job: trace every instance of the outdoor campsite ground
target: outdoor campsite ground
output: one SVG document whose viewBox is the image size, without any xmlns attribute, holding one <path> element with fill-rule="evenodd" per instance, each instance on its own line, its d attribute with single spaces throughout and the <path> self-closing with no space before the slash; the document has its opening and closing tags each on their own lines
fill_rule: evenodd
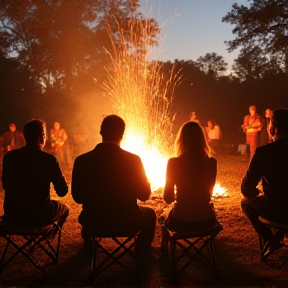
<svg viewBox="0 0 288 288">
<path fill-rule="evenodd" d="M 225 229 L 216 237 L 216 244 L 221 271 L 219 279 L 205 266 L 197 262 L 193 262 L 182 276 L 177 285 L 171 283 L 170 263 L 170 253 L 160 253 L 160 229 L 157 223 L 156 231 L 151 254 L 147 260 L 147 270 L 143 271 L 144 278 L 142 284 L 136 283 L 130 273 L 117 265 L 112 267 L 95 279 L 94 286 L 103 287 L 185 287 L 288 287 L 288 245 L 275 253 L 265 262 L 261 262 L 257 235 L 241 211 L 240 206 L 241 195 L 240 190 L 240 183 L 248 165 L 249 157 L 245 156 L 224 154 L 216 157 L 218 161 L 218 173 L 217 182 L 227 189 L 227 197 L 217 197 L 213 200 L 217 216 Z M 81 206 L 73 202 L 70 192 L 65 198 L 59 198 L 52 192 L 53 199 L 58 199 L 66 203 L 70 209 L 70 214 L 63 228 L 59 264 L 48 267 L 44 276 L 29 263 L 23 256 L 19 255 L 0 274 L 0 287 L 90 287 L 88 279 L 89 261 L 89 251 L 84 249 L 80 233 L 81 227 L 77 221 Z M 155 208 L 158 214 L 163 206 L 158 199 L 149 201 L 145 204 Z M 1 187 L 0 194 L 0 214 L 4 213 L 2 209 L 4 192 Z M 70 184 L 71 181 L 71 172 L 67 172 L 66 177 Z M 4 240 L 0 239 L 0 251 L 3 251 Z"/>
</svg>

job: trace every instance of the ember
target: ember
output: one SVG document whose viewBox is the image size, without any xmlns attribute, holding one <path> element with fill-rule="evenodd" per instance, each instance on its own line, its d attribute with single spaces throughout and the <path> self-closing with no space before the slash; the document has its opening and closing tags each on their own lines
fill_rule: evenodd
<svg viewBox="0 0 288 288">
<path fill-rule="evenodd" d="M 131 27 L 128 33 L 124 33 L 120 23 L 116 23 L 118 29 L 115 34 L 108 26 L 108 31 L 112 46 L 112 51 L 106 51 L 112 61 L 112 66 L 107 69 L 109 75 L 107 80 L 104 84 L 104 89 L 107 95 L 111 100 L 116 113 L 122 117 L 126 123 L 126 128 L 124 137 L 121 146 L 124 149 L 140 156 L 151 185 L 152 191 L 156 191 L 159 187 L 163 187 L 165 183 L 165 174 L 168 157 L 171 157 L 174 138 L 172 134 L 172 125 L 174 117 L 169 112 L 170 105 L 172 101 L 175 86 L 179 83 L 180 79 L 177 73 L 171 70 L 169 78 L 163 76 L 163 66 L 162 62 L 156 61 L 149 61 L 149 55 L 154 52 L 154 48 L 159 49 L 149 39 L 149 33 L 144 33 L 140 36 L 134 31 L 138 31 L 140 27 L 148 31 L 154 27 L 143 28 L 140 19 L 138 23 L 131 23 L 132 26 L 139 25 L 139 27 Z M 149 22 L 148 26 L 153 24 Z"/>
</svg>

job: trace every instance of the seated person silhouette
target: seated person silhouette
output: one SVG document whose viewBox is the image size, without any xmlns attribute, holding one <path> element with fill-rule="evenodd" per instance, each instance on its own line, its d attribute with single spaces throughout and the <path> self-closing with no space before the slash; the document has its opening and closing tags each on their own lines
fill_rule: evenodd
<svg viewBox="0 0 288 288">
<path fill-rule="evenodd" d="M 173 202 L 174 207 L 163 212 L 160 217 L 166 222 L 163 228 L 162 250 L 167 250 L 168 241 L 165 230 L 167 227 L 170 231 L 181 232 L 190 232 L 209 229 L 213 227 L 217 222 L 214 209 L 211 205 L 210 200 L 216 180 L 217 168 L 217 161 L 212 155 L 202 128 L 198 123 L 190 121 L 191 122 L 184 123 L 180 129 L 176 138 L 175 145 L 177 156 L 168 160 L 166 175 L 166 181 L 164 189 L 164 201 L 169 204 Z M 174 190 L 176 185 L 176 195 Z"/>
<path fill-rule="evenodd" d="M 46 128 L 45 122 L 39 119 L 32 119 L 24 125 L 23 132 L 26 143 L 24 147 L 7 152 L 3 159 L 2 185 L 5 191 L 4 206 L 4 214 L 1 218 L 9 224 L 32 227 L 41 226 L 52 223 L 58 219 L 60 227 L 64 223 L 69 213 L 68 207 L 58 201 L 50 199 L 50 184 L 52 183 L 58 196 L 63 197 L 68 193 L 68 186 L 60 168 L 57 159 L 52 155 L 40 150 L 45 146 Z"/>
<path fill-rule="evenodd" d="M 241 192 L 244 197 L 241 202 L 242 209 L 250 221 L 256 231 L 262 239 L 262 243 L 263 249 L 262 254 L 264 258 L 268 257 L 273 252 L 284 246 L 283 239 L 285 234 L 279 230 L 273 233 L 271 229 L 258 220 L 258 215 L 268 220 L 281 223 L 288 224 L 288 211 L 287 207 L 288 199 L 288 184 L 287 180 L 288 158 L 288 109 L 279 109 L 274 111 L 271 117 L 270 128 L 270 132 L 273 142 L 257 148 L 252 158 L 245 176 L 242 181 L 241 188 Z M 257 187 L 261 179 L 263 191 L 260 191 Z"/>
<path fill-rule="evenodd" d="M 76 203 L 82 204 L 82 210 L 79 217 L 79 222 L 82 226 L 82 236 L 84 240 L 84 245 L 89 245 L 89 235 L 99 235 L 104 234 L 120 236 L 126 233 L 135 233 L 141 229 L 139 243 L 143 249 L 150 250 L 154 235 L 156 223 L 156 214 L 152 208 L 138 206 L 137 199 L 144 201 L 148 199 L 151 193 L 151 189 L 144 170 L 140 157 L 124 150 L 119 147 L 125 130 L 125 123 L 122 118 L 116 115 L 109 115 L 104 118 L 101 125 L 100 133 L 102 137 L 102 143 L 97 144 L 95 148 L 91 151 L 76 157 L 73 168 L 72 175 L 72 196 Z"/>
</svg>

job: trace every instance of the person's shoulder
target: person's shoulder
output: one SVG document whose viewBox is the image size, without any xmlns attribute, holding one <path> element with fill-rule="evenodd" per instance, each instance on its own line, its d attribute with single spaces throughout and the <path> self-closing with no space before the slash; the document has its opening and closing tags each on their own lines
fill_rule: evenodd
<svg viewBox="0 0 288 288">
<path fill-rule="evenodd" d="M 273 151 L 277 151 L 279 148 L 277 141 L 274 142 L 270 143 L 269 143 L 265 145 L 259 146 L 255 149 L 257 150 L 254 152 L 258 154 L 256 155 L 262 155 L 262 154 L 266 156 L 267 156 L 272 152 L 273 154 Z"/>
<path fill-rule="evenodd" d="M 12 150 L 7 152 L 4 156 L 6 159 L 12 157 L 10 158 L 16 157 L 20 154 L 22 154 L 24 150 L 23 151 L 23 147 L 18 149 Z"/>
<path fill-rule="evenodd" d="M 44 158 L 45 157 L 53 159 L 55 158 L 56 160 L 56 157 L 52 154 L 48 152 L 41 149 L 37 150 L 36 151 L 41 154 Z"/>
<path fill-rule="evenodd" d="M 10 134 L 12 132 L 8 131 L 5 131 L 2 135 L 2 137 L 4 137 Z"/>
<path fill-rule="evenodd" d="M 15 159 L 15 161 L 20 158 L 24 156 L 25 154 L 26 156 L 26 151 L 25 147 L 20 147 L 22 148 L 15 149 L 7 152 L 3 157 L 4 158 L 6 159 L 4 160 L 9 160 L 14 161 L 11 159 Z"/>
<path fill-rule="evenodd" d="M 93 154 L 93 150 L 86 152 L 77 156 L 75 159 L 75 162 L 77 159 L 77 161 L 91 158 L 92 154 Z"/>
<path fill-rule="evenodd" d="M 176 163 L 181 163 L 181 158 L 179 157 L 172 157 L 168 159 L 167 165 L 172 166 L 174 166 L 178 164 Z M 183 164 L 183 161 L 182 162 Z"/>
<path fill-rule="evenodd" d="M 208 160 L 207 160 L 209 164 L 214 165 L 212 164 L 217 164 L 217 159 L 215 157 L 211 156 L 212 157 L 207 157 Z"/>
<path fill-rule="evenodd" d="M 36 154 L 37 152 L 37 157 L 41 157 L 42 160 L 53 162 L 57 162 L 57 158 L 52 154 L 48 152 L 44 151 L 40 149 L 39 150 L 35 150 L 37 151 Z"/>
<path fill-rule="evenodd" d="M 141 160 L 141 157 L 138 155 L 128 151 L 121 148 L 119 151 L 121 152 L 119 153 L 122 153 L 124 157 L 136 160 Z"/>
</svg>

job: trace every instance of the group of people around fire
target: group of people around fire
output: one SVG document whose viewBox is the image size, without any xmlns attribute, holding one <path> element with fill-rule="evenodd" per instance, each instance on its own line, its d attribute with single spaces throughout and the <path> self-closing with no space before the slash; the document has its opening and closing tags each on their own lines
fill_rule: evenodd
<svg viewBox="0 0 288 288">
<path fill-rule="evenodd" d="M 111 233 L 120 235 L 141 231 L 137 244 L 144 253 L 149 252 L 153 241 L 157 218 L 154 209 L 140 205 L 138 201 L 147 201 L 152 191 L 140 157 L 122 149 L 120 145 L 125 131 L 125 121 L 117 115 L 109 115 L 104 117 L 100 127 L 102 141 L 92 150 L 76 157 L 72 171 L 71 193 L 75 202 L 82 205 L 82 210 L 78 218 L 81 225 L 84 245 L 90 247 L 90 235 Z M 25 145 L 19 149 L 12 149 L 3 156 L 2 186 L 5 191 L 3 221 L 9 224 L 32 226 L 40 226 L 61 219 L 62 226 L 69 214 L 69 208 L 59 201 L 50 199 L 50 183 L 52 183 L 58 196 L 63 197 L 68 194 L 68 185 L 59 164 L 61 156 L 57 155 L 67 138 L 65 131 L 60 129 L 60 125 L 55 125 L 51 133 L 52 144 L 55 149 L 55 156 L 42 150 L 46 140 L 46 123 L 39 119 L 32 119 L 24 125 L 23 132 Z M 168 160 L 166 174 L 166 181 L 163 194 L 164 202 L 173 205 L 160 216 L 164 218 L 163 231 L 187 232 L 209 229 L 219 224 L 210 198 L 217 178 L 217 160 L 212 154 L 207 137 L 207 133 L 211 143 L 220 138 L 221 133 L 214 122 L 209 123 L 208 130 L 203 129 L 194 112 L 191 119 L 180 127 L 175 142 L 176 155 Z M 243 196 L 241 204 L 242 209 L 263 241 L 263 254 L 267 256 L 283 246 L 284 234 L 280 231 L 273 232 L 270 228 L 259 221 L 258 216 L 282 223 L 288 223 L 288 212 L 286 205 L 288 198 L 287 168 L 288 164 L 288 109 L 280 109 L 273 111 L 269 117 L 268 135 L 271 143 L 258 147 L 254 144 L 256 132 L 262 124 L 255 114 L 255 106 L 250 106 L 250 117 L 245 117 L 243 125 L 252 154 L 248 169 L 242 180 L 241 189 Z M 168 241 L 162 241 L 162 251 L 167 250 Z M 263 192 L 257 188 L 262 179 Z"/>
<path fill-rule="evenodd" d="M 43 147 L 45 151 L 49 152 L 55 155 L 59 162 L 62 168 L 66 168 L 71 169 L 72 167 L 72 154 L 73 149 L 71 144 L 71 140 L 68 137 L 67 133 L 64 128 L 61 128 L 59 122 L 54 122 L 53 127 L 50 131 L 50 135 L 46 137 L 46 142 L 45 147 Z M 5 155 L 9 151 L 17 149 L 25 146 L 26 141 L 22 131 L 17 131 L 15 123 L 10 123 L 9 127 L 9 131 L 5 132 L 0 139 L 0 155 Z"/>
</svg>

